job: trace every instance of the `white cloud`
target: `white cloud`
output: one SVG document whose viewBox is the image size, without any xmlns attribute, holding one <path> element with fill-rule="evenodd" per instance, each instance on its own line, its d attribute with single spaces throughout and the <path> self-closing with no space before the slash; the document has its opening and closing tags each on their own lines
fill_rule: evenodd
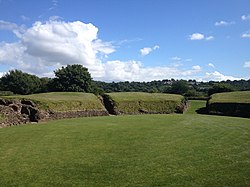
<svg viewBox="0 0 250 187">
<path fill-rule="evenodd" d="M 215 38 L 212 36 L 205 36 L 204 34 L 200 33 L 194 33 L 191 35 L 189 35 L 189 39 L 192 40 L 211 40 Z"/>
<path fill-rule="evenodd" d="M 205 38 L 205 40 L 209 40 L 207 41 L 212 40 L 215 38 L 213 36 L 209 36 Z"/>
<path fill-rule="evenodd" d="M 23 15 L 21 15 L 20 17 L 23 21 L 27 21 L 31 19 L 30 18 Z"/>
<path fill-rule="evenodd" d="M 201 79 L 204 81 L 211 81 L 209 80 L 219 81 L 234 80 L 239 80 L 242 78 L 239 78 L 231 76 L 224 75 L 221 73 L 217 71 L 213 71 L 215 72 L 209 73 L 207 72 L 203 78 Z"/>
<path fill-rule="evenodd" d="M 129 61 L 114 60 L 112 61 L 102 58 L 116 51 L 111 42 L 102 41 L 98 36 L 98 28 L 90 23 L 86 24 L 80 21 L 67 22 L 56 20 L 50 20 L 46 22 L 35 22 L 30 28 L 18 27 L 16 24 L 2 21 L 0 23 L 0 28 L 11 30 L 15 33 L 18 38 L 17 42 L 10 43 L 2 42 L 0 44 L 0 65 L 3 64 L 23 71 L 41 76 L 53 76 L 53 70 L 57 69 L 68 64 L 80 64 L 88 68 L 92 76 L 95 80 L 110 81 L 144 81 L 159 80 L 168 78 L 183 79 L 196 79 L 203 69 L 198 65 L 187 68 L 180 66 L 168 66 L 146 67 L 141 62 L 131 60 Z M 225 76 L 219 73 L 213 72 L 215 73 L 207 74 L 205 78 L 212 80 L 213 79 L 234 78 L 230 76 Z M 159 46 L 154 45 L 149 53 L 160 48 Z M 176 60 L 182 60 L 178 57 L 172 57 Z"/>
<path fill-rule="evenodd" d="M 171 60 L 174 61 L 180 61 L 182 59 L 180 57 L 176 56 L 174 57 L 172 57 Z"/>
<path fill-rule="evenodd" d="M 200 66 L 194 66 L 190 69 L 179 69 L 176 67 L 161 66 L 155 67 L 144 67 L 142 63 L 137 61 L 127 61 L 125 62 L 117 60 L 115 61 L 109 61 L 105 63 L 102 64 L 103 69 L 101 75 L 100 73 L 98 78 L 96 75 L 95 79 L 99 80 L 110 81 L 145 81 L 160 80 L 168 78 L 183 79 L 188 79 L 193 76 L 202 71 Z"/>
<path fill-rule="evenodd" d="M 215 68 L 214 64 L 210 63 L 207 65 L 210 67 Z"/>
<path fill-rule="evenodd" d="M 72 22 L 54 21 L 51 20 L 44 23 L 40 22 L 36 22 L 29 28 L 20 33 L 16 34 L 15 30 L 18 28 L 15 24 L 3 22 L 2 27 L 12 30 L 19 38 L 19 41 L 15 43 L 2 43 L 0 46 L 0 63 L 7 62 L 19 69 L 32 73 L 43 75 L 44 73 L 48 73 L 48 70 L 53 69 L 70 64 L 82 64 L 90 69 L 94 69 L 100 66 L 100 64 L 98 56 L 103 55 L 107 55 L 115 51 L 115 50 L 111 43 L 101 41 L 97 36 L 98 28 L 91 24 L 86 24 L 79 21 Z"/>
<path fill-rule="evenodd" d="M 243 38 L 250 38 L 250 30 L 247 31 L 240 36 Z"/>
<path fill-rule="evenodd" d="M 250 68 L 250 61 L 246 61 L 248 62 L 245 62 L 243 67 L 246 68 Z"/>
<path fill-rule="evenodd" d="M 57 0 L 53 0 L 51 1 L 52 5 L 49 9 L 50 10 L 51 10 L 55 9 L 58 5 L 58 1 Z"/>
<path fill-rule="evenodd" d="M 190 40 L 202 40 L 206 37 L 202 34 L 200 33 L 194 33 L 188 37 L 190 37 Z"/>
<path fill-rule="evenodd" d="M 186 62 L 192 62 L 192 59 L 188 58 L 190 59 L 185 59 Z"/>
<path fill-rule="evenodd" d="M 235 24 L 235 22 L 219 21 L 215 23 L 215 26 L 229 26 Z"/>
<path fill-rule="evenodd" d="M 49 19 L 51 21 L 57 21 L 58 19 L 58 21 L 62 19 L 62 17 L 58 16 L 50 16 Z"/>
<path fill-rule="evenodd" d="M 11 30 L 11 31 L 15 30 L 19 28 L 17 24 L 9 22 L 8 22 L 1 20 L 0 21 L 0 30 Z"/>
<path fill-rule="evenodd" d="M 145 56 L 152 52 L 154 50 L 156 50 L 160 48 L 158 45 L 155 45 L 155 46 L 151 48 L 149 47 L 147 47 L 140 49 L 141 56 Z"/>
<path fill-rule="evenodd" d="M 192 66 L 193 71 L 194 70 L 201 71 L 201 67 L 198 65 L 194 65 L 196 66 Z"/>
<path fill-rule="evenodd" d="M 244 22 L 245 21 L 250 20 L 250 14 L 246 15 L 242 15 L 241 18 Z"/>
<path fill-rule="evenodd" d="M 155 50 L 161 48 L 157 45 L 156 45 L 152 48 Z"/>
</svg>

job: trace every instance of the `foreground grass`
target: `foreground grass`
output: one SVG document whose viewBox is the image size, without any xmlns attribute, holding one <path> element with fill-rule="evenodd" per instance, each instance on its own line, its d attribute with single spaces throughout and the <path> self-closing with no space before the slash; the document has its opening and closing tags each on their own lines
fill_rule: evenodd
<svg viewBox="0 0 250 187">
<path fill-rule="evenodd" d="M 213 94 L 211 100 L 210 98 L 209 103 L 249 103 L 250 105 L 250 91 L 237 91 L 235 92 L 229 92 Z"/>
<path fill-rule="evenodd" d="M 250 119 L 215 116 L 197 115 L 178 115 L 150 115 L 99 117 L 53 121 L 43 124 L 22 126 L 0 129 L 0 186 L 102 186 L 202 186 L 250 186 Z"/>
<path fill-rule="evenodd" d="M 8 96 L 4 98 L 15 99 L 29 99 L 34 101 L 38 104 L 40 108 L 45 109 L 49 109 L 55 111 L 64 111 L 85 110 L 105 110 L 105 109 L 98 97 L 93 94 L 89 93 L 73 92 L 51 92 L 49 93 L 44 93 L 28 95 L 26 95 Z"/>
</svg>

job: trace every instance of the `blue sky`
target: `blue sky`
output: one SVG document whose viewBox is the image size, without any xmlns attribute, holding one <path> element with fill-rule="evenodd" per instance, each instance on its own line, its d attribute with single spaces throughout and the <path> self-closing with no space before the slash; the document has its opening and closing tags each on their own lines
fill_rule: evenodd
<svg viewBox="0 0 250 187">
<path fill-rule="evenodd" d="M 0 76 L 12 69 L 17 69 L 40 76 L 54 76 L 52 71 L 68 64 L 81 64 L 88 68 L 95 80 L 112 81 L 148 81 L 174 78 L 179 79 L 196 79 L 202 81 L 236 79 L 250 79 L 250 0 L 212 0 L 206 1 L 192 0 L 188 1 L 174 0 L 53 0 L 39 0 L 35 1 L 27 0 L 0 0 Z"/>
</svg>

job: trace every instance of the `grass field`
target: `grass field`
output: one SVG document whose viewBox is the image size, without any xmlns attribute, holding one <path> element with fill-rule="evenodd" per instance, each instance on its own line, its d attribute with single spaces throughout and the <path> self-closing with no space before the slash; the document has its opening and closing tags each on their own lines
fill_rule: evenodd
<svg viewBox="0 0 250 187">
<path fill-rule="evenodd" d="M 105 109 L 100 100 L 95 95 L 90 93 L 70 92 L 52 92 L 50 93 L 45 93 L 28 95 L 10 96 L 4 97 L 7 98 L 28 99 L 35 101 L 39 106 L 40 108 L 45 109 L 50 109 L 54 111 L 64 111 L 85 110 L 105 110 Z"/>
<path fill-rule="evenodd" d="M 250 103 L 250 91 L 238 91 L 236 92 L 231 92 L 221 93 L 213 94 L 211 100 L 210 98 L 209 103 Z"/>
<path fill-rule="evenodd" d="M 214 186 L 250 186 L 250 119 L 195 114 L 191 114 L 147 115 L 100 117 L 70 119 L 54 121 L 37 125 L 27 125 L 0 129 L 0 186 L 98 186 L 120 186 Z M 202 105 L 197 102 L 193 106 Z"/>
<path fill-rule="evenodd" d="M 113 101 L 114 107 L 118 112 L 118 113 L 125 114 L 137 114 L 142 112 L 149 113 L 174 113 L 178 107 L 183 103 L 184 97 L 180 95 L 172 94 L 153 93 L 133 92 L 121 92 L 117 93 L 107 93 L 108 97 Z"/>
</svg>

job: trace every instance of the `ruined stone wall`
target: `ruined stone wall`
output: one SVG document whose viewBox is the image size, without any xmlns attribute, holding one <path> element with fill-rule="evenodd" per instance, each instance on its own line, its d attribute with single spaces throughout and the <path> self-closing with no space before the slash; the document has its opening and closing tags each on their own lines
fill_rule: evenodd
<svg viewBox="0 0 250 187">
<path fill-rule="evenodd" d="M 2 121 L 0 121 L 0 127 L 14 126 L 15 125 L 24 124 L 34 122 L 44 121 L 56 119 L 71 118 L 81 117 L 100 116 L 106 116 L 110 114 L 105 110 L 95 110 L 77 111 L 57 112 L 49 110 L 48 111 L 42 110 L 39 109 L 35 103 L 29 100 L 17 100 L 19 99 L 12 100 L 4 99 L 0 99 L 0 113 L 3 117 Z"/>
</svg>

